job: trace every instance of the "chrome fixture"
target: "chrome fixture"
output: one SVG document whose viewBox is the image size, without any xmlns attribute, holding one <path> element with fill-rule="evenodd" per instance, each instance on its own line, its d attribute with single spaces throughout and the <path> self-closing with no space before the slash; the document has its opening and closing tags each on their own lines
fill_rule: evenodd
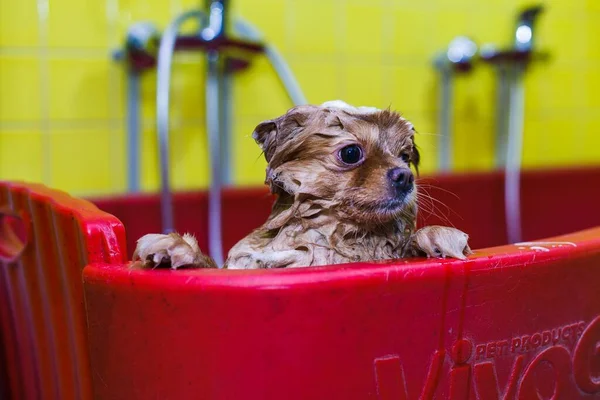
<svg viewBox="0 0 600 400">
<path fill-rule="evenodd" d="M 480 55 L 482 60 L 495 66 L 497 74 L 496 142 L 497 146 L 496 165 L 505 167 L 505 208 L 508 242 L 513 243 L 521 241 L 520 190 L 520 174 L 523 146 L 524 106 L 524 97 L 523 76 L 530 62 L 537 59 L 546 58 L 546 54 L 534 51 L 535 23 L 539 15 L 543 10 L 542 6 L 533 6 L 523 10 L 518 14 L 513 34 L 513 43 L 509 48 L 499 50 L 489 45 L 482 48 Z"/>
<path fill-rule="evenodd" d="M 127 62 L 127 108 L 126 113 L 128 166 L 127 175 L 127 181 L 128 191 L 133 193 L 140 191 L 140 104 L 139 100 L 140 84 L 140 76 L 144 69 L 137 65 Z M 160 36 L 157 29 L 152 23 L 146 22 L 140 22 L 132 25 L 128 30 L 125 41 L 125 50 L 119 50 L 113 53 L 114 60 L 121 60 L 132 57 L 155 53 L 160 41 Z"/>
<path fill-rule="evenodd" d="M 225 0 L 208 0 L 203 10 L 193 10 L 185 12 L 173 20 L 161 35 L 157 53 L 151 45 L 126 46 L 126 54 L 131 70 L 138 74 L 145 69 L 157 66 L 156 120 L 161 182 L 161 214 L 162 230 L 166 233 L 174 230 L 172 198 L 169 173 L 169 101 L 173 52 L 181 50 L 199 50 L 206 53 L 206 121 L 210 162 L 211 178 L 209 192 L 209 253 L 218 265 L 223 265 L 223 255 L 221 225 L 221 190 L 223 185 L 231 182 L 230 154 L 231 126 L 231 74 L 249 67 L 253 57 L 263 53 L 267 57 L 294 105 L 306 104 L 306 100 L 287 64 L 272 45 L 267 44 L 256 29 L 243 20 L 231 20 L 229 13 L 229 2 Z M 130 153 L 139 152 L 139 143 L 135 142 L 139 134 L 139 119 L 131 117 L 129 129 Z M 200 29 L 195 35 L 180 35 L 180 28 L 187 21 L 199 21 Z M 132 43 L 146 43 L 143 38 L 156 36 L 147 34 L 148 25 L 135 27 Z M 130 80 L 129 91 L 138 91 L 138 85 Z M 131 180 L 139 179 L 139 173 L 131 174 Z M 137 156 L 129 159 L 139 163 Z M 130 184 L 130 188 L 135 188 L 136 184 Z"/>
<path fill-rule="evenodd" d="M 440 139 L 438 143 L 438 150 L 439 168 L 443 171 L 449 171 L 452 165 L 452 138 L 453 116 L 452 103 L 453 105 L 453 86 L 454 78 L 457 73 L 464 73 L 468 72 L 472 69 L 475 56 L 477 52 L 477 46 L 474 41 L 467 37 L 463 36 L 459 36 L 452 40 L 446 50 L 437 55 L 434 60 L 434 64 L 440 75 L 440 81 L 439 128 Z"/>
</svg>

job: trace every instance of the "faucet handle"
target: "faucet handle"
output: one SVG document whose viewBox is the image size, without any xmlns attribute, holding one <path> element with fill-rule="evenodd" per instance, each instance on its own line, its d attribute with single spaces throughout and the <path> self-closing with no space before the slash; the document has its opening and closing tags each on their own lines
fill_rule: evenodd
<svg viewBox="0 0 600 400">
<path fill-rule="evenodd" d="M 534 24 L 536 21 L 538 16 L 544 9 L 541 4 L 534 6 L 528 7 L 524 9 L 518 14 L 515 32 L 515 50 L 522 51 L 528 52 L 532 50 L 534 35 Z"/>
<path fill-rule="evenodd" d="M 445 51 L 438 54 L 434 60 L 434 64 L 438 69 L 443 70 L 452 69 L 459 72 L 465 72 L 470 70 L 477 52 L 477 45 L 471 38 L 464 36 L 458 36 L 451 41 Z"/>
<path fill-rule="evenodd" d="M 479 54 L 481 59 L 486 62 L 497 65 L 505 65 L 526 64 L 533 60 L 546 60 L 550 57 L 547 52 L 533 51 L 534 37 L 534 25 L 540 13 L 545 10 L 542 4 L 528 7 L 520 11 L 517 16 L 517 20 L 514 35 L 514 43 L 512 47 L 501 49 L 497 49 L 495 46 L 487 45 L 482 46 Z"/>
<path fill-rule="evenodd" d="M 524 9 L 520 12 L 517 19 L 519 25 L 523 22 L 528 22 L 532 24 L 540 13 L 541 13 L 544 9 L 543 5 L 539 4 L 540 5 L 531 6 Z"/>
</svg>

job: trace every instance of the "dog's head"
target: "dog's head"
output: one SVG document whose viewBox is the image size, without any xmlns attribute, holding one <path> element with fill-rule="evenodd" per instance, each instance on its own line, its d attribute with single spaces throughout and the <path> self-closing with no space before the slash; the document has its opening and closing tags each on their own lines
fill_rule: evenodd
<svg viewBox="0 0 600 400">
<path fill-rule="evenodd" d="M 252 135 L 262 149 L 268 163 L 266 182 L 275 194 L 285 197 L 296 205 L 305 201 L 312 204 L 306 215 L 315 215 L 325 210 L 339 218 L 345 218 L 361 224 L 385 223 L 401 218 L 409 222 L 414 220 L 416 209 L 416 189 L 411 165 L 417 170 L 419 162 L 419 154 L 414 142 L 414 131 L 413 125 L 395 112 L 364 107 L 355 108 L 341 101 L 332 101 L 319 106 L 306 105 L 294 107 L 281 117 L 260 123 Z"/>
</svg>

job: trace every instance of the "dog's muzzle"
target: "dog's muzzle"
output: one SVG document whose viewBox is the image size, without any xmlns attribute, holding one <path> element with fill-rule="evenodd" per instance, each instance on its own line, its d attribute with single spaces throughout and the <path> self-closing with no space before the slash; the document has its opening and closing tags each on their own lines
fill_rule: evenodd
<svg viewBox="0 0 600 400">
<path fill-rule="evenodd" d="M 414 176 L 411 170 L 404 168 L 397 167 L 389 170 L 387 174 L 393 188 L 398 196 L 406 194 L 413 190 L 414 184 Z"/>
</svg>

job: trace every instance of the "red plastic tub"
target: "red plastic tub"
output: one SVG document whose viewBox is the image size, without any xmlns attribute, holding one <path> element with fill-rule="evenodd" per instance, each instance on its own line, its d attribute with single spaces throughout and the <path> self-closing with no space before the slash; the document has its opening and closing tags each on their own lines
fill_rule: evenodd
<svg viewBox="0 0 600 400">
<path fill-rule="evenodd" d="M 137 236 L 159 230 L 159 205 L 157 196 L 102 199 L 94 202 L 124 223 L 128 236 L 118 220 L 83 201 L 37 186 L 0 183 L 0 213 L 20 217 L 26 229 L 9 226 L 17 240 L 27 244 L 22 252 L 0 241 L 1 271 L 0 335 L 5 398 L 192 399 L 565 399 L 600 398 L 600 168 L 579 170 L 526 172 L 522 177 L 523 234 L 528 243 L 505 245 L 501 174 L 438 177 L 427 180 L 439 188 L 427 190 L 454 211 L 438 206 L 437 216 L 429 216 L 426 223 L 451 223 L 470 234 L 475 254 L 466 261 L 418 259 L 300 269 L 248 271 L 193 270 L 130 270 L 126 261 Z M 264 190 L 233 190 L 224 194 L 224 223 L 227 247 L 265 220 L 271 200 Z M 200 192 L 176 195 L 176 228 L 195 232 L 206 248 L 206 197 Z"/>
</svg>

